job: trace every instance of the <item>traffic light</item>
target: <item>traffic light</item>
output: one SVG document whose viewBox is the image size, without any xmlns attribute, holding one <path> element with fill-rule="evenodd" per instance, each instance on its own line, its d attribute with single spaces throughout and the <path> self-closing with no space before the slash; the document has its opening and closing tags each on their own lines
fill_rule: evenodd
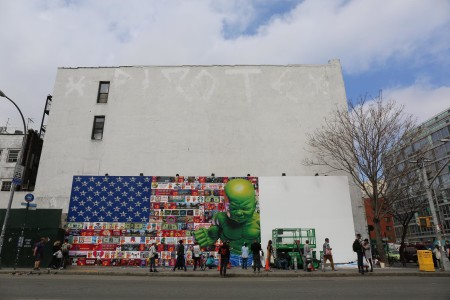
<svg viewBox="0 0 450 300">
<path fill-rule="evenodd" d="M 421 217 L 417 218 L 419 219 L 419 226 L 423 227 L 430 228 L 432 227 L 431 222 L 431 217 L 429 216 L 425 216 L 427 217 Z"/>
</svg>

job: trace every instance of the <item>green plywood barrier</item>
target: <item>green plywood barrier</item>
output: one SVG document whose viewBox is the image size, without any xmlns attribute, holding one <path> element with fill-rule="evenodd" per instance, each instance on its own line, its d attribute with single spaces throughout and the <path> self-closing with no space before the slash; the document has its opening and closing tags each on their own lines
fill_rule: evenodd
<svg viewBox="0 0 450 300">
<path fill-rule="evenodd" d="M 62 210 L 58 209 L 46 209 L 30 210 L 27 215 L 25 209 L 11 209 L 7 226 L 5 238 L 2 251 L 2 267 L 14 267 L 17 254 L 17 247 L 24 223 L 25 222 L 23 246 L 21 249 L 19 257 L 17 261 L 17 267 L 28 267 L 32 268 L 34 260 L 33 253 L 33 249 L 34 243 L 38 241 L 40 237 L 50 237 L 50 242 L 46 244 L 45 250 L 46 256 L 42 262 L 41 267 L 47 267 L 51 259 L 53 242 L 57 240 L 63 241 L 65 231 L 60 228 Z M 4 218 L 6 210 L 0 210 L 0 224 L 3 225 Z"/>
</svg>

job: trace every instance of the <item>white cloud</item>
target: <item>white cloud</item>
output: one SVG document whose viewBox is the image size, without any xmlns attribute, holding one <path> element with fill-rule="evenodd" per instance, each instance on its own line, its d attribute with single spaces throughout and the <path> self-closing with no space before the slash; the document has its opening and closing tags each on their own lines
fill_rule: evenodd
<svg viewBox="0 0 450 300">
<path fill-rule="evenodd" d="M 450 108 L 450 86 L 432 87 L 423 83 L 418 83 L 411 86 L 395 89 L 383 90 L 383 97 L 386 99 L 393 99 L 398 103 L 405 106 L 405 112 L 417 117 L 418 123 L 424 122 L 445 110 Z"/>
<path fill-rule="evenodd" d="M 387 61 L 395 60 L 408 64 L 426 65 L 425 59 L 431 56 L 440 63 L 449 65 L 450 15 L 450 2 L 446 0 L 434 0 L 432 6 L 429 1 L 415 0 L 380 1 L 376 0 L 310 0 L 300 1 L 296 8 L 286 14 L 272 17 L 251 36 L 241 36 L 231 40 L 224 38 L 224 23 L 243 30 L 258 18 L 256 6 L 250 1 L 207 0 L 193 1 L 184 0 L 172 1 L 139 1 L 135 0 L 81 1 L 54 0 L 18 1 L 1 1 L 0 36 L 0 88 L 18 103 L 26 117 L 33 117 L 39 125 L 46 95 L 52 92 L 57 67 L 134 65 L 195 64 L 297 64 L 325 63 L 332 58 L 340 58 L 345 72 L 357 74 L 372 68 L 388 68 Z M 10 117 L 15 125 L 20 125 L 20 120 L 9 104 L 0 102 L 0 127 Z"/>
</svg>

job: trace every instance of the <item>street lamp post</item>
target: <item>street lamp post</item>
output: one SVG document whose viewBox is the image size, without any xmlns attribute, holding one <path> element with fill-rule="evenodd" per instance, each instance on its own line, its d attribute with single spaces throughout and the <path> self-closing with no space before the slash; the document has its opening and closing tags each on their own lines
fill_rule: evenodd
<svg viewBox="0 0 450 300">
<path fill-rule="evenodd" d="M 10 213 L 15 190 L 16 186 L 22 179 L 23 172 L 17 173 L 18 170 L 22 170 L 22 161 L 24 149 L 26 141 L 26 133 L 27 135 L 26 129 L 25 120 L 22 113 L 20 109 L 13 100 L 8 97 L 0 90 L 0 97 L 3 97 L 9 100 L 16 107 L 20 114 L 22 119 L 24 129 L 23 134 L 24 134 L 21 148 L 18 159 L 16 163 L 14 178 L 11 185 L 10 190 L 10 195 L 8 204 L 0 236 L 0 270 L 2 265 L 2 252 L 4 240 L 6 232 L 6 228 Z"/>
<path fill-rule="evenodd" d="M 441 243 L 442 237 L 441 229 L 440 229 L 436 211 L 433 200 L 431 186 L 434 181 L 439 175 L 441 171 L 445 168 L 450 161 L 450 159 L 447 161 L 431 180 L 429 183 L 428 177 L 426 172 L 425 163 L 432 161 L 424 157 L 422 157 L 414 161 L 409 161 L 412 162 L 417 163 L 417 165 L 422 172 L 422 176 L 424 183 L 426 194 L 430 209 L 433 221 L 434 229 L 436 233 L 437 244 L 438 244 L 441 254 L 441 262 L 443 262 L 444 271 L 450 271 L 450 267 Z M 441 142 L 445 143 L 450 141 L 450 139 L 442 139 Z"/>
</svg>

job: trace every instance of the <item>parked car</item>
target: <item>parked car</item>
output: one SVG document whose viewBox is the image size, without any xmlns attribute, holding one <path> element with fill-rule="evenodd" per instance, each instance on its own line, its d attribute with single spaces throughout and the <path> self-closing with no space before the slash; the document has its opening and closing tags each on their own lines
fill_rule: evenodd
<svg viewBox="0 0 450 300">
<path fill-rule="evenodd" d="M 417 263 L 418 259 L 417 252 L 417 250 L 429 250 L 423 245 L 407 245 L 405 249 L 405 258 L 406 262 L 413 262 Z"/>
<path fill-rule="evenodd" d="M 387 255 L 389 266 L 393 266 L 395 263 L 400 262 L 400 254 L 398 250 L 390 250 L 387 254 Z"/>
<path fill-rule="evenodd" d="M 394 262 L 399 262 L 400 260 L 400 254 L 398 250 L 390 250 L 388 254 L 387 253 L 388 259 L 389 261 L 393 263 Z"/>
</svg>

